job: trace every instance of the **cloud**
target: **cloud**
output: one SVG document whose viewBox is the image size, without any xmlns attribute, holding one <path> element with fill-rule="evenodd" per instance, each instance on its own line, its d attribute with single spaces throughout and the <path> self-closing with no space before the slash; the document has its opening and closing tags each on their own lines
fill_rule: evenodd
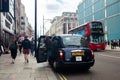
<svg viewBox="0 0 120 80">
<path fill-rule="evenodd" d="M 76 0 L 72 1 L 68 0 L 45 0 L 46 2 L 46 13 L 53 14 L 57 14 L 55 16 L 63 15 L 62 14 L 62 12 L 76 12 L 78 4 L 80 4 L 78 3 L 82 1 L 80 0 Z"/>
<path fill-rule="evenodd" d="M 78 7 L 79 2 L 81 2 L 81 0 L 76 0 L 72 1 L 68 0 L 62 0 L 63 4 L 64 2 L 63 6 L 60 7 L 62 7 L 62 11 L 64 11 L 75 12 L 77 9 L 77 5 Z"/>
<path fill-rule="evenodd" d="M 81 0 L 37 0 L 37 22 L 38 20 L 37 25 L 39 30 L 40 30 L 39 27 L 42 26 L 43 20 L 43 15 L 45 19 L 52 19 L 56 16 L 61 16 L 62 14 L 62 12 L 75 12 L 77 9 L 77 5 L 78 7 L 79 2 L 81 2 Z M 22 0 L 22 1 L 25 6 L 26 11 L 26 15 L 27 15 L 29 20 L 33 27 L 34 27 L 34 1 L 36 0 Z M 49 28 L 48 26 L 46 30 L 50 29 Z M 44 24 L 47 25 L 47 24 L 48 23 Z"/>
<path fill-rule="evenodd" d="M 58 2 L 62 4 L 64 2 L 61 0 L 55 0 Z"/>
<path fill-rule="evenodd" d="M 46 14 L 47 13 L 53 14 L 51 13 L 55 14 L 56 12 L 56 14 L 60 11 L 61 7 L 61 3 L 63 3 L 59 0 L 60 1 L 56 0 L 46 0 L 46 12 L 47 10 Z"/>
<path fill-rule="evenodd" d="M 58 11 L 59 11 L 60 6 L 57 4 L 48 4 L 46 7 L 48 12 L 53 13 L 51 12 L 56 13 Z"/>
</svg>

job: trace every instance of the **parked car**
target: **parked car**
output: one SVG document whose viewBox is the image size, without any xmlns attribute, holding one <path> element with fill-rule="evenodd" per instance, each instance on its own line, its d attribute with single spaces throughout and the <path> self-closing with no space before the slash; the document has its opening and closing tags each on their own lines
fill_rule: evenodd
<svg viewBox="0 0 120 80">
<path fill-rule="evenodd" d="M 66 67 L 70 67 L 74 66 L 82 68 L 87 69 L 87 70 L 94 65 L 95 60 L 94 58 L 94 54 L 92 50 L 89 50 L 91 49 L 87 47 L 83 47 L 81 44 L 81 36 L 76 34 L 62 34 L 64 35 L 60 34 L 62 35 L 55 36 L 51 38 L 52 43 L 51 48 L 52 46 L 51 53 L 50 55 L 47 55 L 48 59 L 50 65 L 53 66 L 54 69 L 56 70 L 62 67 L 62 68 Z M 38 55 L 38 59 L 40 59 L 39 57 Z M 39 54 L 41 53 L 36 53 Z"/>
</svg>

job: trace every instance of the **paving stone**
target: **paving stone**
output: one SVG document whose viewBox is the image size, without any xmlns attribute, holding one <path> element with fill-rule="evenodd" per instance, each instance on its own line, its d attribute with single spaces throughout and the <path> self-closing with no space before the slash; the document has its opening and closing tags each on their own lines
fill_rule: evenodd
<svg viewBox="0 0 120 80">
<path fill-rule="evenodd" d="M 57 79 L 50 67 L 49 67 L 47 62 L 43 63 L 39 63 L 39 64 L 37 63 L 35 58 L 31 56 L 29 56 L 29 63 L 27 64 L 24 63 L 24 58 L 23 54 L 19 55 L 18 53 L 16 60 L 15 59 L 15 64 L 11 64 L 11 59 L 10 54 L 7 54 L 0 56 L 0 80 L 57 80 Z"/>
</svg>

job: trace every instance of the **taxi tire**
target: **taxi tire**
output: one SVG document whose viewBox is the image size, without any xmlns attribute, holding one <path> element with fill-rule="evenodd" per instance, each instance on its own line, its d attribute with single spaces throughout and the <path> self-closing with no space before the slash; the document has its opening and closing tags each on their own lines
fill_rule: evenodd
<svg viewBox="0 0 120 80">
<path fill-rule="evenodd" d="M 54 61 L 53 63 L 53 67 L 55 71 L 58 71 L 59 70 L 59 66 L 58 62 Z"/>
</svg>

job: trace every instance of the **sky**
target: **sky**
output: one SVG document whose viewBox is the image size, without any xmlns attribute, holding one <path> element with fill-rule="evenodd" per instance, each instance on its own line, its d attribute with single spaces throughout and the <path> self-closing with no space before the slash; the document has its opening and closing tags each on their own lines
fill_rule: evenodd
<svg viewBox="0 0 120 80">
<path fill-rule="evenodd" d="M 45 33 L 50 27 L 50 21 L 46 20 L 47 19 L 52 19 L 56 16 L 61 16 L 62 14 L 62 12 L 76 12 L 78 4 L 82 1 L 80 0 L 37 0 L 37 28 L 38 32 L 41 32 L 38 34 L 42 34 L 43 20 L 43 15 L 44 17 L 45 21 L 44 19 Z M 35 12 L 34 8 L 34 4 L 35 0 L 22 0 L 20 1 L 24 4 L 25 8 L 25 11 L 28 18 L 29 23 L 32 25 L 32 26 L 34 30 L 34 24 L 35 23 L 34 19 L 35 21 L 34 16 L 34 10 Z"/>
</svg>

